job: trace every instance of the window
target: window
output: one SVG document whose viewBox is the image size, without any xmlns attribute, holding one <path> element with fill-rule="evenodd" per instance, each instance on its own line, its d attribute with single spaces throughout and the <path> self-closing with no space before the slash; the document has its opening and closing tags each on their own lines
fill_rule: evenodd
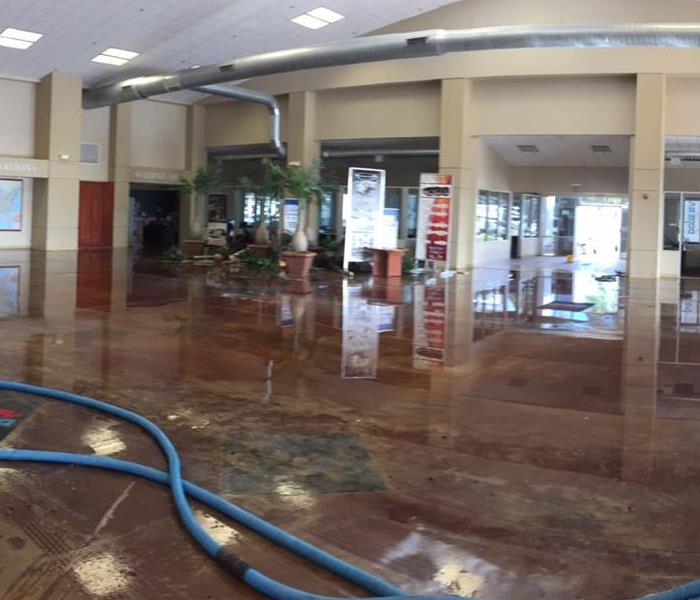
<svg viewBox="0 0 700 600">
<path fill-rule="evenodd" d="M 681 198 L 680 194 L 666 193 L 664 200 L 663 246 L 664 250 L 679 250 L 680 224 L 680 214 Z"/>
<path fill-rule="evenodd" d="M 505 240 L 507 236 L 509 194 L 506 192 L 496 192 L 484 190 L 480 190 L 478 199 L 476 219 L 476 233 L 477 239 L 482 241 L 501 240 Z"/>
<path fill-rule="evenodd" d="M 280 203 L 276 198 L 262 197 L 264 196 L 257 197 L 255 193 L 249 192 L 244 195 L 244 222 L 250 225 L 257 223 L 259 221 L 261 211 L 266 225 L 273 229 L 277 226 L 279 219 L 279 207 Z"/>
<path fill-rule="evenodd" d="M 319 227 L 321 231 L 330 232 L 334 229 L 335 197 L 334 193 L 328 190 L 324 190 L 319 200 L 320 204 L 319 209 Z"/>
<path fill-rule="evenodd" d="M 407 196 L 407 238 L 411 239 L 415 239 L 417 235 L 418 207 L 419 201 L 419 190 L 415 188 L 409 188 Z"/>
<path fill-rule="evenodd" d="M 526 194 L 522 194 L 522 231 L 521 235 L 524 237 L 539 237 L 540 210 L 540 198 L 537 196 Z"/>
<path fill-rule="evenodd" d="M 511 204 L 510 223 L 510 236 L 521 236 L 522 203 L 522 197 L 519 195 L 514 196 Z"/>
</svg>

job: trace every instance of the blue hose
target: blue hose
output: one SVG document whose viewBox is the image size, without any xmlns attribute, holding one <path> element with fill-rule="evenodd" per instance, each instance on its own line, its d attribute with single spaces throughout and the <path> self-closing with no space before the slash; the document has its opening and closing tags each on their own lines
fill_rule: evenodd
<svg viewBox="0 0 700 600">
<path fill-rule="evenodd" d="M 63 391 L 16 382 L 0 380 L 0 389 L 47 397 L 95 409 L 138 425 L 149 433 L 158 443 L 166 456 L 169 468 L 168 473 L 137 463 L 99 456 L 47 451 L 0 449 L 0 461 L 15 461 L 69 464 L 121 472 L 137 476 L 170 487 L 180 519 L 188 531 L 210 556 L 214 557 L 220 564 L 254 589 L 276 600 L 342 600 L 336 598 L 308 593 L 285 585 L 252 568 L 209 535 L 197 521 L 187 500 L 188 495 L 293 553 L 375 595 L 376 600 L 457 600 L 457 596 L 407 596 L 400 589 L 309 544 L 201 487 L 182 479 L 179 455 L 167 435 L 149 420 L 138 414 L 104 402 Z M 638 600 L 700 600 L 700 579 L 672 589 L 647 596 Z"/>
<path fill-rule="evenodd" d="M 168 464 L 168 473 L 139 464 L 100 456 L 29 450 L 0 450 L 0 460 L 41 462 L 71 464 L 124 472 L 151 480 L 169 486 L 181 521 L 187 530 L 206 552 L 232 573 L 253 588 L 275 600 L 335 600 L 334 598 L 309 593 L 281 584 L 246 564 L 230 550 L 212 538 L 197 521 L 187 500 L 187 494 L 296 554 L 381 598 L 401 600 L 446 600 L 455 596 L 408 596 L 399 589 L 293 536 L 206 490 L 182 479 L 179 455 L 167 435 L 149 420 L 138 414 L 104 402 L 63 391 L 11 381 L 0 381 L 0 389 L 46 397 L 95 409 L 133 423 L 145 430 L 158 442 L 166 457 Z"/>
</svg>

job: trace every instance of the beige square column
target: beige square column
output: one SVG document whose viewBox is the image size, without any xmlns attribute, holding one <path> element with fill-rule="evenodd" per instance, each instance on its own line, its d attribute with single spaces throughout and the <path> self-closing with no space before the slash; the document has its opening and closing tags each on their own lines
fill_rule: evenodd
<svg viewBox="0 0 700 600">
<path fill-rule="evenodd" d="M 196 170 L 207 165 L 208 159 L 206 143 L 206 111 L 205 106 L 193 105 L 188 107 L 187 112 L 186 147 L 186 169 L 194 176 Z M 179 203 L 179 235 L 181 244 L 188 238 L 195 227 L 193 211 L 194 206 L 190 195 L 181 193 Z M 207 212 L 204 217 L 205 231 L 208 220 L 208 204 L 203 209 Z"/>
<path fill-rule="evenodd" d="M 470 113 L 473 84 L 469 79 L 450 79 L 442 81 L 441 98 L 440 146 L 439 173 L 453 175 L 453 202 L 451 224 L 450 259 L 450 268 L 461 270 L 471 267 L 473 263 L 475 235 L 475 212 L 477 193 L 477 182 L 476 173 L 479 148 L 479 138 L 470 135 Z"/>
<path fill-rule="evenodd" d="M 132 104 L 127 103 L 111 106 L 110 121 L 110 178 L 114 185 L 113 248 L 127 248 L 129 241 L 130 178 L 132 119 Z"/>
<path fill-rule="evenodd" d="M 665 131 L 665 110 L 666 80 L 664 74 L 638 74 L 637 79 L 635 125 L 635 134 L 631 143 L 629 196 L 630 212 L 628 269 L 630 278 L 657 278 L 660 274 L 660 262 L 662 251 Z"/>
<path fill-rule="evenodd" d="M 44 77 L 37 87 L 35 121 L 35 158 L 48 160 L 49 178 L 36 180 L 33 202 L 32 248 L 43 250 L 73 250 L 78 248 L 80 157 L 82 84 L 79 77 L 55 72 Z"/>
<path fill-rule="evenodd" d="M 320 143 L 316 138 L 316 93 L 307 91 L 289 93 L 289 100 L 287 126 L 288 132 L 287 159 L 289 164 L 297 164 L 307 167 L 312 165 L 320 159 Z M 318 202 L 312 202 L 308 207 L 306 234 L 312 247 L 318 244 L 319 208 Z"/>
</svg>

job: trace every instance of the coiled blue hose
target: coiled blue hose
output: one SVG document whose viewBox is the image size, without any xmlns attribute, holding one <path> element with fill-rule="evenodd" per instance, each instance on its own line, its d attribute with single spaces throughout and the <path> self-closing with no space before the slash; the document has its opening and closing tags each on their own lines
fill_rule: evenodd
<svg viewBox="0 0 700 600">
<path fill-rule="evenodd" d="M 132 462 L 99 456 L 36 450 L 0 450 L 0 461 L 15 461 L 69 464 L 121 472 L 137 476 L 170 487 L 180 519 L 188 531 L 210 556 L 214 557 L 220 564 L 254 589 L 276 600 L 341 600 L 336 598 L 308 593 L 285 585 L 252 568 L 208 534 L 194 517 L 186 496 L 188 495 L 282 547 L 374 595 L 379 600 L 457 600 L 457 596 L 408 596 L 392 585 L 290 534 L 247 511 L 201 487 L 182 479 L 179 455 L 167 435 L 153 423 L 137 413 L 94 399 L 63 391 L 16 382 L 0 380 L 0 389 L 46 397 L 87 407 L 112 415 L 135 424 L 147 431 L 160 445 L 168 461 L 168 472 Z M 700 579 L 673 589 L 647 596 L 639 600 L 700 600 Z"/>
<path fill-rule="evenodd" d="M 275 600 L 337 600 L 331 597 L 316 595 L 284 585 L 251 567 L 208 534 L 195 518 L 185 495 L 189 495 L 299 556 L 380 598 L 402 600 L 447 600 L 455 596 L 408 596 L 399 589 L 376 577 L 293 536 L 258 517 L 202 488 L 182 479 L 179 455 L 167 435 L 153 423 L 141 415 L 105 402 L 59 390 L 11 381 L 0 381 L 0 389 L 41 396 L 90 408 L 112 415 L 137 425 L 149 433 L 157 442 L 165 454 L 168 464 L 168 473 L 136 463 L 98 456 L 35 450 L 0 450 L 0 461 L 24 461 L 71 464 L 122 472 L 145 478 L 169 486 L 181 521 L 187 530 L 209 555 L 216 559 L 221 565 L 253 588 Z"/>
</svg>

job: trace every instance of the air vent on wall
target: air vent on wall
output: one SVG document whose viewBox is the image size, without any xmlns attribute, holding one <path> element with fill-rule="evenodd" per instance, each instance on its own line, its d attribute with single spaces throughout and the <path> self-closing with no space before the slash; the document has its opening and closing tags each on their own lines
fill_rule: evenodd
<svg viewBox="0 0 700 600">
<path fill-rule="evenodd" d="M 532 145 L 525 144 L 521 145 L 517 145 L 517 147 L 521 152 L 526 153 L 536 153 L 540 152 L 539 148 L 535 145 Z"/>
<path fill-rule="evenodd" d="M 612 152 L 611 147 L 608 145 L 591 145 L 591 149 L 593 153 L 608 153 Z"/>
<path fill-rule="evenodd" d="M 100 144 L 94 143 L 85 143 L 81 143 L 80 158 L 80 162 L 84 164 L 95 164 L 95 165 L 100 163 Z"/>
</svg>

